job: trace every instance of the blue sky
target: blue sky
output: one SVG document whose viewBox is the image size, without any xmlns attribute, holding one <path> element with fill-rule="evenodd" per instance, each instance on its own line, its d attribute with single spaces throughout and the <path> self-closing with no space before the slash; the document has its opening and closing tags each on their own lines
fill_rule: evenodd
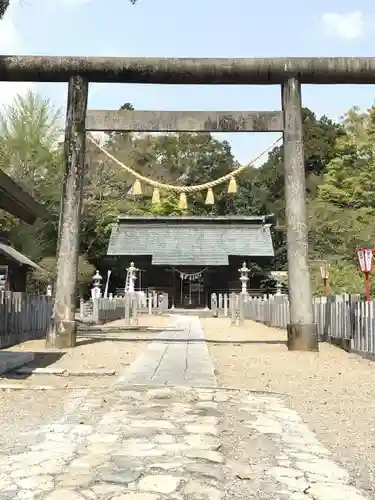
<svg viewBox="0 0 375 500">
<path fill-rule="evenodd" d="M 307 2 L 292 0 L 266 0 L 262 2 L 247 0 L 141 0 L 133 7 L 128 0 L 11 0 L 11 7 L 0 27 L 0 54 L 121 56 L 198 57 L 374 56 L 375 32 L 375 4 L 373 0 L 338 0 Z M 280 91 L 278 87 L 245 86 L 237 87 L 214 86 L 210 87 L 117 85 L 91 84 L 90 89 L 89 108 L 117 109 L 125 102 L 131 102 L 137 109 L 194 110 L 280 110 Z M 337 120 L 346 110 L 355 104 L 365 109 L 373 104 L 375 96 L 375 86 L 303 86 L 303 103 L 319 115 L 325 114 Z M 222 134 L 219 136 L 230 141 L 236 158 L 242 163 L 247 162 L 277 137 L 272 134 Z M 65 107 L 66 84 L 42 84 L 33 86 L 57 106 Z M 15 93 L 25 91 L 27 84 L 0 84 L 0 103 L 9 103 Z"/>
</svg>

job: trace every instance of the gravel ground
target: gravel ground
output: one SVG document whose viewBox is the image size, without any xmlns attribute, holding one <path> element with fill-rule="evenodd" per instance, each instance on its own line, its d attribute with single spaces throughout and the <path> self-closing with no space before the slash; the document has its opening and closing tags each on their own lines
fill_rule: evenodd
<svg viewBox="0 0 375 500">
<path fill-rule="evenodd" d="M 69 394 L 65 391 L 56 390 L 52 391 L 18 390 L 0 390 L 0 418 L 1 422 L 0 433 L 0 452 L 9 452 L 10 448 L 14 449 L 19 444 L 22 449 L 29 441 L 32 442 L 33 438 L 31 431 L 35 430 L 38 426 L 48 424 L 52 422 L 60 420 L 64 415 L 69 399 Z"/>
<path fill-rule="evenodd" d="M 84 377 L 74 376 L 61 376 L 40 374 L 15 376 L 15 374 L 8 373 L 0 376 L 0 449 L 7 449 L 11 446 L 17 446 L 18 441 L 23 445 L 28 439 L 33 440 L 31 431 L 39 426 L 57 421 L 63 417 L 71 403 L 75 390 L 81 393 L 96 387 L 110 386 L 117 376 Z M 114 340 L 102 341 L 94 336 L 79 338 L 77 347 L 60 351 L 52 349 L 46 349 L 44 340 L 28 341 L 8 349 L 12 351 L 31 351 L 37 353 L 36 360 L 27 366 L 34 367 L 46 367 L 50 369 L 82 370 L 93 369 L 102 369 L 122 371 L 136 358 L 140 351 L 146 347 L 148 339 L 154 338 L 157 333 L 132 331 L 127 332 L 121 332 L 121 340 Z M 151 317 L 140 317 L 139 326 L 161 328 L 168 325 L 172 320 L 168 317 Z M 123 326 L 123 322 L 118 321 L 107 324 L 109 326 Z M 53 387 L 55 390 L 40 390 L 44 386 Z M 16 386 L 18 389 L 3 389 L 8 385 Z M 19 387 L 29 387 L 25 391 Z M 113 331 L 109 335 L 114 336 Z"/>
<path fill-rule="evenodd" d="M 172 324 L 175 317 L 167 316 L 169 315 L 157 316 L 141 315 L 138 319 L 138 326 L 149 328 L 162 328 L 167 327 Z M 111 328 L 116 327 L 126 327 L 125 320 L 122 319 L 120 320 L 113 321 L 104 325 Z"/>
<path fill-rule="evenodd" d="M 37 354 L 34 361 L 27 365 L 31 367 L 43 367 L 53 369 L 79 370 L 96 369 L 120 370 L 132 362 L 144 344 L 143 340 L 150 338 L 135 332 L 127 332 L 121 336 L 121 340 L 102 340 L 95 335 L 79 338 L 76 348 L 59 350 L 45 348 L 45 340 L 40 340 L 28 341 L 11 348 L 12 351 L 31 351 Z"/>
<path fill-rule="evenodd" d="M 330 448 L 336 457 L 353 476 L 356 486 L 368 491 L 375 497 L 375 400 L 374 394 L 375 380 L 375 363 L 325 344 L 320 344 L 320 353 L 289 352 L 285 346 L 286 332 L 249 321 L 242 327 L 231 326 L 229 318 L 202 318 L 201 322 L 203 327 L 220 386 L 270 392 L 281 394 L 289 405 L 294 408 L 317 434 L 319 439 Z"/>
<path fill-rule="evenodd" d="M 113 332 L 114 327 L 120 328 L 124 326 L 124 320 L 118 320 L 106 324 L 105 327 L 110 328 L 112 332 L 89 332 L 80 334 L 75 348 L 62 350 L 46 348 L 44 340 L 35 340 L 24 342 L 8 349 L 12 351 L 31 351 L 37 354 L 34 362 L 27 364 L 31 367 L 44 367 L 77 371 L 90 369 L 115 370 L 119 372 L 131 363 L 145 346 L 148 340 L 153 339 L 157 333 L 132 329 L 125 331 Z M 139 318 L 139 327 L 150 328 L 162 328 L 171 323 L 170 317 L 145 316 Z M 110 337 L 104 341 L 103 337 Z"/>
</svg>

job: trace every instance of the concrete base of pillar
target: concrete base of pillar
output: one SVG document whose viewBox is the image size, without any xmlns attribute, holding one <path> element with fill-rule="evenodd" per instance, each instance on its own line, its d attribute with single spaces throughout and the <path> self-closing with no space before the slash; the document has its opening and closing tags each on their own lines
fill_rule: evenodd
<svg viewBox="0 0 375 500">
<path fill-rule="evenodd" d="M 319 345 L 317 331 L 317 324 L 287 324 L 287 342 L 288 350 L 295 351 L 306 351 L 319 352 Z"/>
<path fill-rule="evenodd" d="M 77 326 L 75 321 L 62 320 L 64 321 L 55 321 L 52 325 L 49 333 L 46 339 L 46 347 L 52 348 L 63 349 L 74 347 L 76 346 L 76 334 Z"/>
</svg>

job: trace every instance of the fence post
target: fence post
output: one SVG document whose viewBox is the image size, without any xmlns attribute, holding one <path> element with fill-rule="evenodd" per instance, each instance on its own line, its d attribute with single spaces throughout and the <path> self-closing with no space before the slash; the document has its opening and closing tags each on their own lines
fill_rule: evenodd
<svg viewBox="0 0 375 500">
<path fill-rule="evenodd" d="M 236 295 L 235 293 L 231 293 L 230 297 L 230 301 L 231 319 L 231 325 L 236 325 Z"/>
<path fill-rule="evenodd" d="M 349 302 L 350 320 L 350 334 L 351 344 L 355 343 L 355 340 L 357 336 L 357 313 L 356 315 L 358 308 L 358 298 L 350 294 L 348 304 Z"/>
<path fill-rule="evenodd" d="M 168 299 L 168 295 L 167 293 L 163 293 L 162 298 L 160 302 L 160 313 L 163 314 L 168 310 L 168 304 L 169 300 Z"/>
<path fill-rule="evenodd" d="M 240 293 L 239 298 L 239 325 L 243 325 L 244 323 L 244 319 L 245 297 L 246 299 L 245 293 Z"/>
<path fill-rule="evenodd" d="M 212 293 L 211 296 L 211 306 L 212 316 L 214 317 L 218 317 L 218 308 L 217 299 L 217 295 L 216 293 Z"/>
<path fill-rule="evenodd" d="M 81 296 L 80 301 L 80 320 L 83 321 L 84 319 L 84 300 Z"/>
<path fill-rule="evenodd" d="M 92 298 L 92 316 L 94 324 L 98 324 L 99 322 L 99 299 L 95 298 Z"/>
<path fill-rule="evenodd" d="M 331 316 L 332 305 L 333 297 L 329 296 L 328 295 L 326 302 L 323 327 L 323 341 L 325 342 L 329 342 L 330 336 Z"/>
<path fill-rule="evenodd" d="M 368 333 L 370 341 L 369 344 L 369 348 L 370 354 L 374 355 L 375 354 L 374 349 L 374 301 L 371 301 L 369 307 L 370 307 L 371 319 L 370 323 L 369 324 L 369 331 Z"/>
<path fill-rule="evenodd" d="M 130 298 L 129 294 L 125 294 L 124 299 L 124 303 L 125 311 L 124 313 L 125 325 L 130 325 L 130 315 L 131 309 Z"/>
<path fill-rule="evenodd" d="M 224 317 L 227 317 L 228 315 L 228 302 L 230 302 L 230 298 L 229 298 L 228 294 L 225 293 L 223 296 L 223 313 Z"/>
<path fill-rule="evenodd" d="M 131 306 L 132 304 L 131 311 L 132 316 L 131 323 L 133 325 L 138 325 L 138 304 L 139 306 L 138 297 L 134 295 L 131 298 Z"/>
</svg>

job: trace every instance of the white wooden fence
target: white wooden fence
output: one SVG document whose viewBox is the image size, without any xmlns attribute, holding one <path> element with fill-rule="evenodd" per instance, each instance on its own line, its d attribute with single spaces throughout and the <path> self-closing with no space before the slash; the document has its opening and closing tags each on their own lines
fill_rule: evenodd
<svg viewBox="0 0 375 500">
<path fill-rule="evenodd" d="M 149 295 L 141 294 L 137 293 L 107 298 L 92 299 L 86 302 L 81 301 L 80 308 L 80 319 L 91 323 L 98 324 L 120 319 L 124 319 L 126 325 L 134 325 L 138 324 L 138 318 L 140 314 L 164 314 L 168 308 L 168 294 L 151 294 Z"/>
<path fill-rule="evenodd" d="M 349 350 L 371 358 L 375 356 L 375 301 L 366 302 L 360 299 L 358 295 L 342 295 L 344 296 L 318 297 L 313 299 L 314 321 L 317 325 L 317 329 L 320 340 L 333 342 L 346 341 L 339 345 L 346 346 Z M 223 294 L 222 298 L 211 296 L 211 309 L 214 316 L 223 317 L 231 317 L 231 324 L 242 324 L 246 318 L 260 322 L 273 327 L 286 328 L 290 317 L 288 296 L 275 296 L 254 297 L 238 294 Z"/>
<path fill-rule="evenodd" d="M 15 292 L 8 292 L 0 291 L 0 348 L 6 348 L 28 340 L 43 338 L 46 336 L 52 313 L 52 298 L 48 296 Z"/>
<path fill-rule="evenodd" d="M 43 295 L 31 294 L 16 292 L 0 291 L 0 349 L 12 346 L 28 340 L 45 338 L 50 324 L 53 306 L 52 297 Z M 152 296 L 148 297 L 144 300 L 138 296 L 107 299 L 102 298 L 91 301 L 90 307 L 85 307 L 82 303 L 80 314 L 94 323 L 102 323 L 118 319 L 124 319 L 126 324 L 137 325 L 139 314 L 163 314 L 168 308 L 168 296 L 164 294 L 156 297 Z"/>
</svg>

